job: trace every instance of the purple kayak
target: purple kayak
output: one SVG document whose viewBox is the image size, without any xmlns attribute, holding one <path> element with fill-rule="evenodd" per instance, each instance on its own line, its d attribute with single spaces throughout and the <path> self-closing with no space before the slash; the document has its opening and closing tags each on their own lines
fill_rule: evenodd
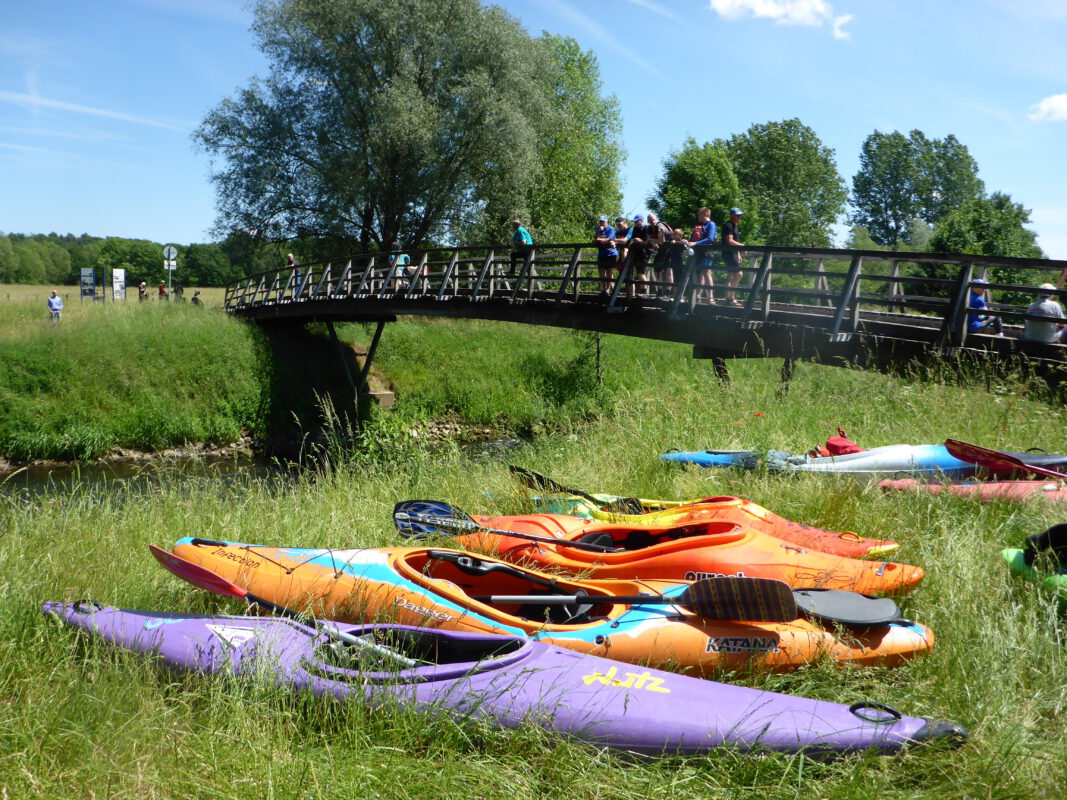
<svg viewBox="0 0 1067 800">
<path fill-rule="evenodd" d="M 49 602 L 43 612 L 130 650 L 154 654 L 176 669 L 204 673 L 275 674 L 277 686 L 337 698 L 386 704 L 400 700 L 423 712 L 475 718 L 511 729 L 528 723 L 593 744 L 649 755 L 699 754 L 724 745 L 745 749 L 837 753 L 870 749 L 890 753 L 912 744 L 937 740 L 952 744 L 962 743 L 968 735 L 959 724 L 904 716 L 878 703 L 837 704 L 729 685 L 585 655 L 528 639 L 389 625 L 337 625 L 339 636 L 290 619 L 275 617 L 190 615 L 113 609 L 87 603 L 69 604 Z"/>
</svg>

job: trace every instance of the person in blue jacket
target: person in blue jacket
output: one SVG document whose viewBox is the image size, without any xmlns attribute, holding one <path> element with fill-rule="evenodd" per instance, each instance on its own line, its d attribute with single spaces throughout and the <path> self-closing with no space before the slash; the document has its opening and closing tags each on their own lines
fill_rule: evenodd
<svg viewBox="0 0 1067 800">
<path fill-rule="evenodd" d="M 517 219 L 512 221 L 514 232 L 512 238 L 513 249 L 510 254 L 510 268 L 508 274 L 510 276 L 514 275 L 517 262 L 521 260 L 524 263 L 533 245 L 533 241 L 532 237 L 522 224 L 520 220 Z"/>
<path fill-rule="evenodd" d="M 988 282 L 983 279 L 976 279 L 972 282 L 968 307 L 973 310 L 968 315 L 968 333 L 983 333 L 991 331 L 999 336 L 1003 336 L 1002 323 L 998 316 L 980 313 L 988 308 L 988 304 L 985 298 L 986 287 Z"/>
<path fill-rule="evenodd" d="M 696 287 L 694 298 L 699 303 L 702 299 L 709 304 L 714 304 L 713 288 L 714 284 L 712 272 L 713 264 L 713 255 L 710 247 L 717 242 L 717 228 L 715 223 L 711 220 L 710 209 L 705 206 L 697 210 L 698 224 L 694 230 L 694 237 L 690 244 L 696 252 L 694 266 Z"/>
</svg>

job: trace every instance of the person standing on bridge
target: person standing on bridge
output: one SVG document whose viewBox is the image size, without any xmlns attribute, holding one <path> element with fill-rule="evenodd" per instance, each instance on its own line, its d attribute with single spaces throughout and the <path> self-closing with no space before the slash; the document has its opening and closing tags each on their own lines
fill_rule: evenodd
<svg viewBox="0 0 1067 800">
<path fill-rule="evenodd" d="M 512 221 L 514 232 L 512 237 L 513 249 L 510 254 L 510 268 L 508 274 L 509 277 L 515 275 L 516 264 L 520 259 L 524 264 L 533 247 L 533 240 L 529 232 L 522 225 L 520 220 L 516 219 Z"/>
<path fill-rule="evenodd" d="M 598 248 L 598 257 L 597 261 L 601 290 L 601 294 L 606 295 L 611 291 L 614 278 L 614 270 L 618 263 L 618 251 L 616 245 L 616 236 L 614 228 L 608 224 L 607 216 L 599 216 L 598 225 L 594 232 L 594 242 Z"/>
<path fill-rule="evenodd" d="M 1064 308 L 1057 300 L 1056 287 L 1049 283 L 1044 283 L 1039 288 L 1046 293 L 1027 308 L 1027 314 L 1044 316 L 1048 320 L 1025 319 L 1023 340 L 1047 343 L 1062 343 L 1066 334 Z"/>
<path fill-rule="evenodd" d="M 699 303 L 702 297 L 707 304 L 715 304 L 713 289 L 714 285 L 712 272 L 713 266 L 713 255 L 710 247 L 717 242 L 717 226 L 711 219 L 709 208 L 705 206 L 697 210 L 698 224 L 693 233 L 694 239 L 691 244 L 696 253 L 694 266 L 695 274 L 694 300 Z"/>
<path fill-rule="evenodd" d="M 406 285 L 405 279 L 410 269 L 410 257 L 401 251 L 401 245 L 399 241 L 392 241 L 389 263 L 390 271 L 393 276 L 393 290 L 398 291 Z"/>
<path fill-rule="evenodd" d="M 739 222 L 743 212 L 738 208 L 734 207 L 729 210 L 729 220 L 722 225 L 722 239 L 724 264 L 727 274 L 727 287 L 725 298 L 727 304 L 735 306 L 742 305 L 735 298 L 734 289 L 739 285 L 742 275 L 742 257 L 740 248 L 743 244 L 739 239 Z"/>
<path fill-rule="evenodd" d="M 968 316 L 968 333 L 984 333 L 991 329 L 997 336 L 1003 336 L 1002 322 L 998 316 L 979 313 L 988 308 L 988 303 L 985 298 L 986 286 L 988 282 L 980 278 L 972 281 L 969 302 L 969 308 L 973 310 Z"/>
</svg>

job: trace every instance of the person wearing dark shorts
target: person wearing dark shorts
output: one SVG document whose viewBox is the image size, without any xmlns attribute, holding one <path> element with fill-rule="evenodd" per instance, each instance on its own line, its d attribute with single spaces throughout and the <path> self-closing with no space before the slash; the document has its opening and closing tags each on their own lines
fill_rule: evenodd
<svg viewBox="0 0 1067 800">
<path fill-rule="evenodd" d="M 614 270 L 618 263 L 618 251 L 616 247 L 614 228 L 608 224 L 607 216 L 601 216 L 598 221 L 598 225 L 594 232 L 594 241 L 598 248 L 597 264 L 602 295 L 610 292 L 614 281 Z"/>
<path fill-rule="evenodd" d="M 727 273 L 727 287 L 725 298 L 727 304 L 737 306 L 742 304 L 735 299 L 734 289 L 739 285 L 742 275 L 742 257 L 740 248 L 744 245 L 739 239 L 739 222 L 743 212 L 738 208 L 734 207 L 729 210 L 729 220 L 723 224 L 721 229 L 724 265 Z"/>
</svg>

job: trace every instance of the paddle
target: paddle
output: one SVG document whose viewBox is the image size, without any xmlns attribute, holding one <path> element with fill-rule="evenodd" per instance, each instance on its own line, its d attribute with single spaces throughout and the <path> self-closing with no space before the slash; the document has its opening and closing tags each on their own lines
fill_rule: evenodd
<svg viewBox="0 0 1067 800">
<path fill-rule="evenodd" d="M 359 637 L 346 633 L 330 623 L 306 616 L 253 594 L 203 566 L 197 564 L 156 546 L 149 544 L 149 549 L 160 564 L 176 576 L 198 587 L 217 595 L 237 598 L 284 616 L 301 622 L 341 642 L 371 651 L 406 668 L 416 667 L 423 663 L 407 657 L 391 649 Z"/>
<path fill-rule="evenodd" d="M 590 595 L 583 591 L 573 595 L 506 595 L 476 596 L 471 599 L 490 604 L 505 603 L 548 605 L 585 605 L 612 604 L 645 605 L 650 604 L 680 606 L 704 618 L 735 621 L 794 622 L 799 614 L 792 590 L 784 582 L 771 579 L 729 576 L 706 579 L 692 583 L 678 595 L 636 595 L 632 596 Z"/>
<path fill-rule="evenodd" d="M 952 439 L 946 439 L 944 444 L 948 452 L 957 459 L 993 470 L 999 471 L 1022 470 L 1049 477 L 1067 479 L 1067 474 L 1029 464 L 1010 454 Z"/>
<path fill-rule="evenodd" d="M 509 469 L 523 484 L 529 488 L 576 496 L 593 503 L 598 509 L 627 514 L 641 514 L 647 511 L 638 498 L 630 497 L 616 499 L 606 503 L 602 500 L 581 490 L 565 487 L 552 479 L 530 470 L 514 465 L 509 465 Z"/>
<path fill-rule="evenodd" d="M 413 500 L 395 504 L 393 515 L 394 523 L 402 538 L 417 539 L 435 535 L 444 536 L 456 536 L 469 533 L 490 533 L 538 542 L 553 544 L 566 547 L 602 552 L 615 552 L 616 548 L 612 546 L 580 542 L 574 542 L 492 528 L 481 525 L 464 511 L 443 501 Z"/>
</svg>

